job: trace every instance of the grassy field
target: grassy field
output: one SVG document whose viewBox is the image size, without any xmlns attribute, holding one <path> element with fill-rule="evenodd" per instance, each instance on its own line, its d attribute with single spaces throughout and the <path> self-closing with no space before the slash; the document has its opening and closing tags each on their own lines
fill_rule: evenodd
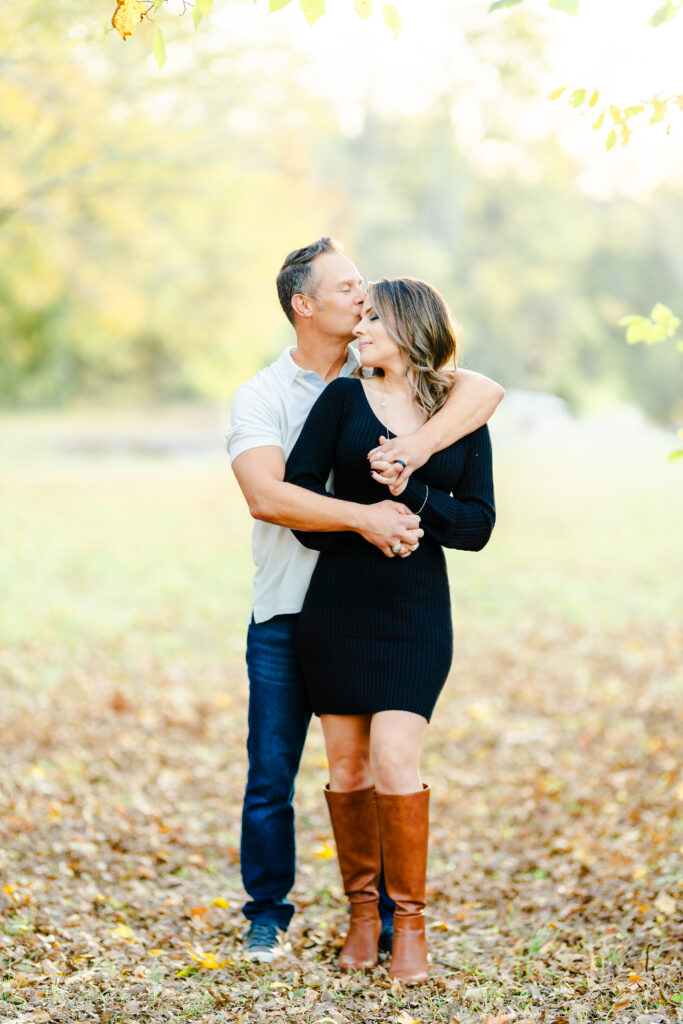
<svg viewBox="0 0 683 1024">
<path fill-rule="evenodd" d="M 434 790 L 428 919 L 433 965 L 429 983 L 412 989 L 390 983 L 383 965 L 367 975 L 339 976 L 334 963 L 346 916 L 320 787 L 326 782 L 324 750 L 317 722 L 312 726 L 297 793 L 299 864 L 290 954 L 275 970 L 240 963 L 239 813 L 245 772 L 246 677 L 242 652 L 250 602 L 250 522 L 217 440 L 191 457 L 177 439 L 219 437 L 219 417 L 182 410 L 150 417 L 3 418 L 0 463 L 0 696 L 2 701 L 0 898 L 1 1020 L 76 1022 L 370 1021 L 551 1022 L 634 1021 L 646 1012 L 683 1021 L 683 817 L 680 515 L 683 473 L 666 462 L 666 446 L 637 436 L 557 440 L 496 430 L 497 529 L 485 552 L 449 554 L 456 648 L 453 670 L 428 736 L 422 771 Z"/>
</svg>

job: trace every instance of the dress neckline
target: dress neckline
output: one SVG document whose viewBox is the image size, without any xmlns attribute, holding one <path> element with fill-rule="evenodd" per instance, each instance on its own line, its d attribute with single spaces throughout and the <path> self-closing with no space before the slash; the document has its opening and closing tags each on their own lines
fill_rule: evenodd
<svg viewBox="0 0 683 1024">
<path fill-rule="evenodd" d="M 401 434 L 398 434 L 390 429 L 387 424 L 384 424 L 374 411 L 366 393 L 363 380 L 358 379 L 363 399 L 370 413 L 374 418 L 382 427 L 385 432 L 388 440 L 389 438 L 394 437 L 406 436 L 415 431 L 407 431 Z"/>
</svg>

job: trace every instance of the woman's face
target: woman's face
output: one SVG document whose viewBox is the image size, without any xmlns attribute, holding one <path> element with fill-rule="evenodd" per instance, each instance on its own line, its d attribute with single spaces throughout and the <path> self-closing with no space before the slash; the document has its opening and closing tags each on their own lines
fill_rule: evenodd
<svg viewBox="0 0 683 1024">
<path fill-rule="evenodd" d="M 358 346 L 361 364 L 368 367 L 385 369 L 393 367 L 400 368 L 405 365 L 405 361 L 396 342 L 392 338 L 373 307 L 370 298 L 366 298 L 362 308 L 360 321 L 353 330 L 353 334 L 358 340 Z"/>
</svg>

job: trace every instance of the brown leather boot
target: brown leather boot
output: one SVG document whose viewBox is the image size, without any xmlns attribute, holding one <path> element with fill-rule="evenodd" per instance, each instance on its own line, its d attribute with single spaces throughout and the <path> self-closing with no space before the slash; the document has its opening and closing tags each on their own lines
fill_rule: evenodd
<svg viewBox="0 0 683 1024">
<path fill-rule="evenodd" d="M 333 792 L 326 787 L 324 791 L 332 824 L 345 893 L 350 901 L 350 920 L 348 933 L 339 957 L 339 965 L 343 970 L 374 967 L 379 959 L 377 945 L 381 927 L 378 911 L 378 884 L 381 868 L 379 833 L 374 788 L 350 792 Z"/>
<path fill-rule="evenodd" d="M 424 982 L 428 975 L 424 914 L 429 814 L 429 787 L 425 785 L 422 791 L 406 795 L 376 794 L 385 882 L 388 894 L 395 901 L 393 953 L 389 975 L 408 983 Z"/>
</svg>

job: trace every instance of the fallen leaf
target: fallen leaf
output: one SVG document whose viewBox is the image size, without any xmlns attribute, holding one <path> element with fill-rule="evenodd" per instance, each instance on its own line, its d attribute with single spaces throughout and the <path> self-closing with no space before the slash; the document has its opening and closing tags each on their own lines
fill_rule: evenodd
<svg viewBox="0 0 683 1024">
<path fill-rule="evenodd" d="M 670 916 L 674 914 L 676 910 L 676 900 L 665 891 L 661 891 L 658 895 L 654 902 L 654 906 L 665 915 Z"/>
<path fill-rule="evenodd" d="M 186 942 L 186 947 L 192 960 L 204 969 L 211 970 L 216 970 L 226 966 L 226 960 L 219 960 L 213 953 L 209 952 L 205 953 L 200 948 L 194 949 Z"/>
</svg>

